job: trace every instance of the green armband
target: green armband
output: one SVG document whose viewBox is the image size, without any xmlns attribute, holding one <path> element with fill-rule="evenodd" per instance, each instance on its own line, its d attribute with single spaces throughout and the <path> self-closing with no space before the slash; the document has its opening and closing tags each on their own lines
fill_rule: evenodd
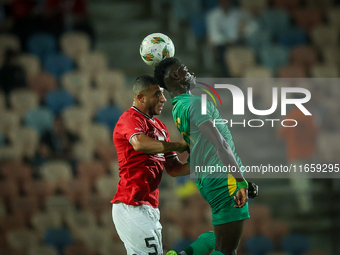
<svg viewBox="0 0 340 255">
<path fill-rule="evenodd" d="M 238 186 L 240 189 L 244 188 L 248 188 L 248 183 L 245 179 L 244 181 L 238 182 L 237 181 Z"/>
</svg>

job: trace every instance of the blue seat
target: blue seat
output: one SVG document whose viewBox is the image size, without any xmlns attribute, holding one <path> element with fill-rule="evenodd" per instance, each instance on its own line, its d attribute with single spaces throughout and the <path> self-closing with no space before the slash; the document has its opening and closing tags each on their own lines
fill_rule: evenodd
<svg viewBox="0 0 340 255">
<path fill-rule="evenodd" d="M 44 70 L 49 73 L 53 74 L 58 80 L 64 73 L 72 71 L 74 66 L 72 61 L 69 57 L 62 53 L 53 53 L 55 54 L 50 54 L 46 56 L 44 63 Z"/>
<path fill-rule="evenodd" d="M 44 107 L 41 107 L 27 111 L 24 117 L 24 120 L 27 127 L 30 127 L 36 130 L 40 135 L 44 134 L 48 130 L 52 129 L 53 125 L 54 116 L 53 114 L 48 108 Z"/>
<path fill-rule="evenodd" d="M 290 18 L 289 13 L 284 10 L 280 9 L 269 9 L 265 11 L 264 11 L 260 18 L 260 26 L 265 30 L 267 30 L 272 33 L 279 33 L 286 30 L 290 27 Z"/>
<path fill-rule="evenodd" d="M 277 71 L 280 67 L 288 65 L 289 59 L 289 50 L 286 48 L 282 46 L 278 45 L 271 45 L 271 46 L 263 48 L 261 51 L 260 56 L 260 61 L 262 65 L 266 67 L 271 69 L 275 74 Z"/>
<path fill-rule="evenodd" d="M 63 111 L 63 109 L 68 108 L 66 107 L 74 106 L 76 102 L 75 98 L 66 91 L 67 90 L 61 89 L 58 89 L 48 92 L 45 98 L 45 102 L 47 107 L 52 111 L 54 115 L 57 115 Z"/>
<path fill-rule="evenodd" d="M 274 251 L 274 244 L 272 240 L 267 237 L 263 236 L 256 236 L 246 239 L 245 247 L 247 251 L 250 255 L 264 255 L 270 252 Z"/>
<path fill-rule="evenodd" d="M 109 128 L 111 133 L 113 131 L 116 124 L 118 120 L 122 113 L 121 109 L 116 106 L 112 105 L 105 107 L 97 110 L 96 114 L 95 115 L 96 121 L 99 123 L 107 125 Z"/>
<path fill-rule="evenodd" d="M 307 44 L 307 33 L 299 28 L 295 27 L 293 27 L 281 32 L 276 34 L 277 42 L 281 45 L 290 48 L 292 48 L 296 46 L 303 45 Z"/>
<path fill-rule="evenodd" d="M 195 36 L 196 39 L 201 40 L 205 38 L 207 33 L 206 22 L 205 13 L 200 13 L 198 14 L 193 16 L 190 21 L 191 30 L 194 32 Z"/>
<path fill-rule="evenodd" d="M 45 243 L 52 246 L 58 250 L 59 254 L 62 254 L 64 248 L 72 244 L 73 240 L 72 235 L 69 229 L 65 228 L 50 228 L 45 231 L 44 236 Z"/>
<path fill-rule="evenodd" d="M 46 33 L 38 33 L 31 35 L 27 40 L 27 46 L 28 52 L 39 57 L 42 63 L 45 59 L 45 58 L 48 54 L 52 54 L 57 52 L 57 43 L 56 39 L 52 34 Z"/>
<path fill-rule="evenodd" d="M 252 48 L 253 48 L 257 56 L 259 55 L 263 48 L 265 48 L 271 45 L 272 43 L 272 35 L 269 30 L 266 30 L 260 29 L 254 33 L 247 38 L 247 45 Z"/>
<path fill-rule="evenodd" d="M 300 255 L 305 253 L 309 251 L 310 249 L 310 243 L 308 237 L 304 235 L 292 234 L 282 238 L 281 243 L 281 247 L 283 251 L 288 253 L 292 255 Z"/>
</svg>

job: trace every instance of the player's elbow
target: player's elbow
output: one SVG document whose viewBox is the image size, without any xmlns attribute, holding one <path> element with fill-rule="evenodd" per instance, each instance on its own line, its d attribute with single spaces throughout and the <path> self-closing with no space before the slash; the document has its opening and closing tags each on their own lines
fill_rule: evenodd
<svg viewBox="0 0 340 255">
<path fill-rule="evenodd" d="M 176 169 L 170 168 L 166 168 L 167 173 L 172 177 L 178 177 L 179 176 L 177 171 L 174 170 Z"/>
<path fill-rule="evenodd" d="M 144 149 L 144 148 L 143 144 L 137 141 L 132 143 L 131 143 L 133 147 L 134 150 L 136 151 L 140 151 L 145 152 L 143 151 Z"/>
</svg>

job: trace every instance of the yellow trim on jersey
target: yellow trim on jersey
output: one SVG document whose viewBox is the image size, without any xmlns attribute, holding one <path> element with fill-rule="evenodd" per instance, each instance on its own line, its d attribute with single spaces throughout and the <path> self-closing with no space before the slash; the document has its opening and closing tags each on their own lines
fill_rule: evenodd
<svg viewBox="0 0 340 255">
<path fill-rule="evenodd" d="M 235 178 L 230 174 L 228 174 L 228 184 L 229 196 L 230 196 L 236 191 L 237 187 L 237 183 Z"/>
</svg>

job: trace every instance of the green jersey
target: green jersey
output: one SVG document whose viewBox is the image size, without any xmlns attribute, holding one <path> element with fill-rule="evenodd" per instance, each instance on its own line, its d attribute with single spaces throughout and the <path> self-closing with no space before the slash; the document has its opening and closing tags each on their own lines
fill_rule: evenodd
<svg viewBox="0 0 340 255">
<path fill-rule="evenodd" d="M 194 95 L 186 94 L 182 94 L 170 100 L 173 104 L 172 115 L 178 129 L 185 140 L 190 146 L 190 155 L 188 161 L 190 166 L 196 174 L 198 188 L 201 190 L 204 178 L 212 176 L 210 171 L 214 169 L 214 177 L 218 176 L 217 170 L 218 166 L 223 167 L 222 163 L 217 156 L 216 150 L 209 140 L 203 135 L 199 129 L 199 126 L 206 121 L 213 121 L 217 119 L 222 119 L 222 118 L 218 110 L 212 102 L 208 101 L 207 100 L 206 115 L 201 114 L 201 97 Z M 232 136 L 227 124 L 218 124 L 216 126 L 219 131 L 231 148 L 239 167 L 241 167 L 242 163 L 235 150 L 235 146 L 233 141 Z M 230 174 L 228 178 L 233 178 Z"/>
</svg>

